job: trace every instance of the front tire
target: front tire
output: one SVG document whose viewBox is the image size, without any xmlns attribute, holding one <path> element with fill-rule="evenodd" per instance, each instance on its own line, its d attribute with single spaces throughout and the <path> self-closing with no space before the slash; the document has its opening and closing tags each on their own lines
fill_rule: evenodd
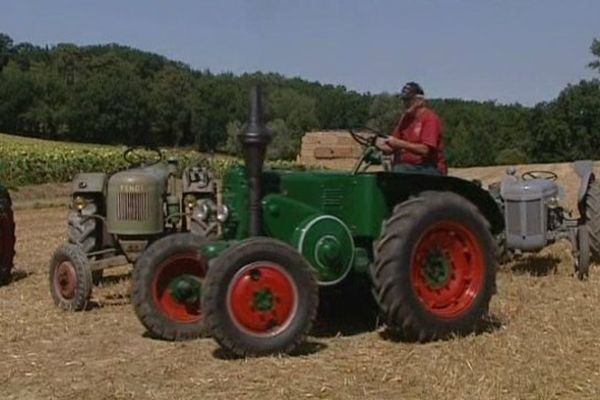
<svg viewBox="0 0 600 400">
<path fill-rule="evenodd" d="M 237 356 L 259 356 L 294 352 L 304 341 L 316 317 L 318 302 L 318 286 L 315 275 L 310 265 L 295 249 L 284 243 L 274 239 L 261 237 L 248 239 L 230 247 L 217 258 L 207 275 L 203 299 L 203 307 L 206 313 L 206 321 L 213 337 L 224 349 Z"/>
<path fill-rule="evenodd" d="M 10 196 L 7 189 L 1 186 L 0 187 L 0 285 L 3 285 L 9 282 L 11 278 L 11 273 L 13 266 L 15 251 L 15 228 L 14 217 L 12 209 L 12 204 Z"/>
<path fill-rule="evenodd" d="M 132 275 L 132 301 L 136 315 L 153 338 L 176 341 L 198 338 L 206 335 L 203 311 L 201 305 L 201 292 L 203 288 L 203 282 L 208 266 L 208 261 L 202 253 L 202 244 L 206 242 L 204 238 L 187 233 L 180 233 L 165 237 L 155 242 L 147 248 L 137 260 Z"/>
<path fill-rule="evenodd" d="M 453 334 L 465 334 L 475 329 L 487 313 L 491 297 L 495 291 L 496 253 L 494 242 L 487 222 L 474 205 L 459 195 L 447 192 L 424 192 L 418 197 L 397 205 L 389 219 L 385 222 L 382 234 L 376 245 L 375 260 L 372 270 L 376 296 L 389 329 L 408 339 L 424 341 L 447 337 Z"/>
<path fill-rule="evenodd" d="M 90 262 L 86 255 L 80 247 L 72 244 L 65 244 L 58 248 L 52 256 L 49 268 L 49 276 L 51 295 L 56 305 L 60 308 L 69 311 L 77 311 L 84 310 L 87 306 L 91 295 L 92 287 L 92 275 Z"/>
</svg>

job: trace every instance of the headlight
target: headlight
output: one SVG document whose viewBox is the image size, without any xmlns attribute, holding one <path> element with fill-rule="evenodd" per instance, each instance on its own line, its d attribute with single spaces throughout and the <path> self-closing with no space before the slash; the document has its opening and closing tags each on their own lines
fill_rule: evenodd
<svg viewBox="0 0 600 400">
<path fill-rule="evenodd" d="M 205 202 L 198 204 L 196 215 L 197 218 L 203 221 L 206 221 L 209 217 L 210 213 L 210 209 L 208 205 Z"/>
<path fill-rule="evenodd" d="M 229 210 L 227 206 L 225 205 L 219 205 L 217 208 L 216 213 L 216 217 L 218 221 L 222 223 L 226 221 L 228 219 L 229 215 Z"/>
<path fill-rule="evenodd" d="M 184 197 L 184 204 L 187 208 L 191 209 L 195 206 L 196 202 L 196 198 L 194 195 L 190 194 L 189 194 Z"/>
<path fill-rule="evenodd" d="M 203 221 L 207 221 L 209 219 L 215 208 L 215 205 L 213 201 L 208 199 L 197 200 L 195 211 L 194 213 L 197 218 Z"/>
<path fill-rule="evenodd" d="M 551 196 L 547 201 L 547 206 L 550 208 L 557 208 L 559 205 L 559 200 L 557 196 Z"/>
<path fill-rule="evenodd" d="M 87 206 L 87 201 L 84 197 L 80 196 L 76 196 L 73 200 L 73 204 L 76 209 L 81 211 L 82 210 Z"/>
</svg>

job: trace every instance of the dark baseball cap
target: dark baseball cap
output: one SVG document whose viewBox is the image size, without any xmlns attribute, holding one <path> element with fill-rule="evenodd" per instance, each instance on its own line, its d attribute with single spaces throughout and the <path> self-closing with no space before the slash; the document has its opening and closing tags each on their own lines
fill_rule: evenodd
<svg viewBox="0 0 600 400">
<path fill-rule="evenodd" d="M 411 99 L 418 95 L 423 96 L 424 96 L 424 92 L 422 88 L 418 83 L 414 82 L 407 82 L 403 87 L 400 93 L 400 97 L 403 99 Z"/>
</svg>

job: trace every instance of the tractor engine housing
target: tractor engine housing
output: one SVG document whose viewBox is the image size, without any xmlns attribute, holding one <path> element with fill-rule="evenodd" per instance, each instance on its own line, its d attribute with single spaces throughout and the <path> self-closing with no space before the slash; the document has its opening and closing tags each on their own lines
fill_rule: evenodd
<svg viewBox="0 0 600 400">
<path fill-rule="evenodd" d="M 506 244 L 510 248 L 528 251 L 540 249 L 546 245 L 548 240 L 547 234 L 548 226 L 548 205 L 555 201 L 559 191 L 557 186 L 553 181 L 539 179 L 525 181 L 503 182 L 502 191 L 502 197 L 505 203 Z"/>
<path fill-rule="evenodd" d="M 157 169 L 138 169 L 120 172 L 112 176 L 108 182 L 107 197 L 107 231 L 112 234 L 123 235 L 149 235 L 162 233 L 164 226 L 164 220 L 163 199 L 166 188 L 168 172 Z"/>
</svg>

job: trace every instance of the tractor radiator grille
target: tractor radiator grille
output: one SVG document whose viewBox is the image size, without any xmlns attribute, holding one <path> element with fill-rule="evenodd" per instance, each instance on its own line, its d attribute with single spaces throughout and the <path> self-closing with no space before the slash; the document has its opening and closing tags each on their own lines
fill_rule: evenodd
<svg viewBox="0 0 600 400">
<path fill-rule="evenodd" d="M 542 219 L 541 211 L 542 212 L 541 205 L 542 207 L 542 202 L 538 200 L 534 201 L 526 201 L 526 231 L 528 235 L 534 235 L 541 234 L 543 229 L 541 218 Z"/>
<path fill-rule="evenodd" d="M 506 204 L 506 224 L 507 230 L 509 234 L 521 235 L 521 223 L 520 202 L 508 201 Z"/>
<path fill-rule="evenodd" d="M 117 219 L 123 221 L 143 221 L 149 219 L 148 194 L 146 193 L 124 192 L 118 193 L 117 210 Z"/>
<path fill-rule="evenodd" d="M 514 201 L 508 201 L 506 204 L 506 223 L 508 233 L 520 236 L 538 235 L 543 233 L 544 229 L 542 218 L 542 202 L 538 200 L 533 201 L 526 201 L 522 202 Z"/>
</svg>

